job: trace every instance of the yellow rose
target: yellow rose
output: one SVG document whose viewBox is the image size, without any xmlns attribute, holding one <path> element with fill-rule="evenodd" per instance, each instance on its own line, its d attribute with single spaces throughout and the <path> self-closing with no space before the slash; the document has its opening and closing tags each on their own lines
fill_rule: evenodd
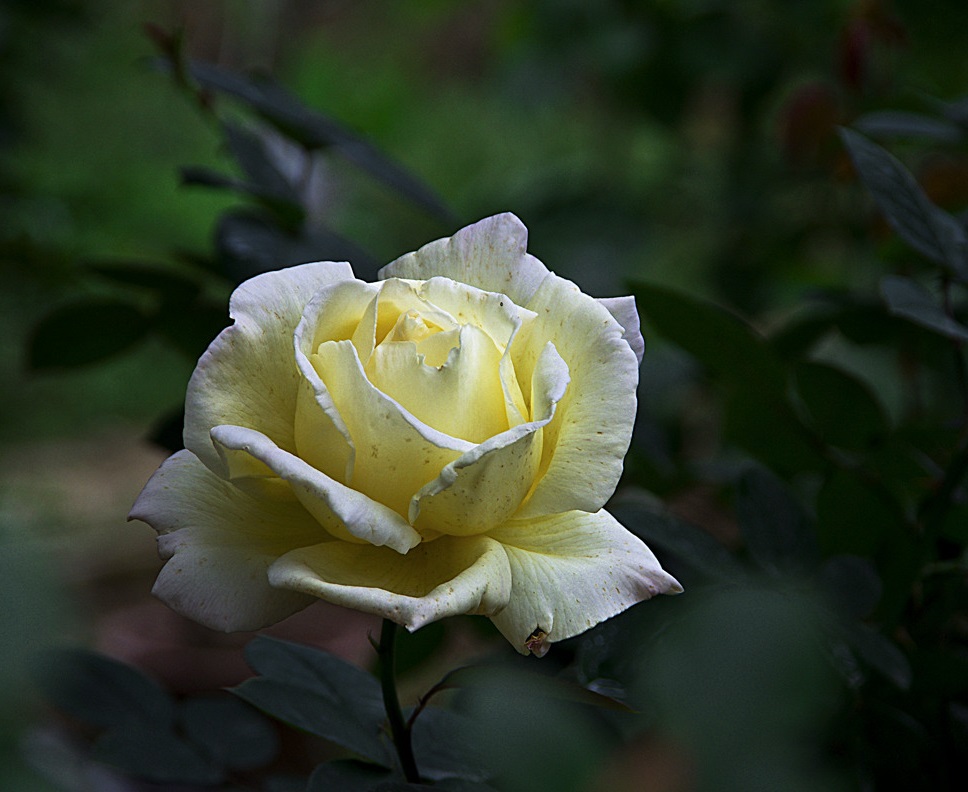
<svg viewBox="0 0 968 792">
<path fill-rule="evenodd" d="M 569 638 L 655 594 L 682 591 L 648 548 L 601 508 L 617 486 L 635 415 L 638 364 L 643 345 L 632 297 L 594 300 L 526 253 L 527 229 L 510 213 L 483 220 L 387 265 L 376 284 L 356 280 L 348 263 L 309 263 L 255 277 L 234 291 L 229 310 L 236 323 L 221 333 L 199 361 L 188 388 L 184 437 L 186 449 L 169 458 L 147 484 L 130 514 L 156 528 L 165 563 L 153 591 L 176 610 L 214 629 L 254 630 L 282 619 L 318 598 L 392 619 L 411 630 L 451 614 L 486 614 L 519 652 L 543 654 L 553 641 Z"/>
</svg>

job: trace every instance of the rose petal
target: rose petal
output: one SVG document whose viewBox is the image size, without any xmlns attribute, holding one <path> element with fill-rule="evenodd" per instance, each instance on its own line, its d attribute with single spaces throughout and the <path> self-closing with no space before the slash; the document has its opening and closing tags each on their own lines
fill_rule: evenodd
<svg viewBox="0 0 968 792">
<path fill-rule="evenodd" d="M 406 553 L 421 541 L 420 535 L 400 516 L 383 505 L 325 475 L 294 455 L 277 447 L 270 439 L 258 432 L 243 427 L 222 426 L 212 429 L 212 439 L 232 479 L 262 478 L 275 475 L 288 482 L 304 507 L 332 535 L 349 540 L 355 539 L 379 546 L 385 545 L 400 553 Z"/>
<path fill-rule="evenodd" d="M 645 341 L 641 333 L 640 322 L 634 299 L 632 296 L 609 298 L 599 298 L 598 302 L 606 308 L 624 329 L 623 337 L 635 353 L 640 365 L 645 351 Z"/>
<path fill-rule="evenodd" d="M 500 544 L 485 537 L 445 537 L 421 544 L 403 557 L 384 548 L 338 542 L 321 544 L 292 551 L 274 563 L 268 574 L 272 585 L 309 594 L 334 603 L 388 618 L 413 630 L 446 616 L 464 614 L 492 614 L 507 604 L 511 579 L 507 558 Z"/>
<path fill-rule="evenodd" d="M 526 306 L 534 293 L 549 273 L 546 267 L 537 259 L 526 253 L 528 230 L 517 217 L 508 212 L 487 218 L 460 230 L 452 237 L 431 242 L 415 252 L 404 255 L 381 269 L 379 279 L 400 278 L 427 280 L 435 276 L 441 276 L 491 292 L 505 294 L 519 306 Z"/>
<path fill-rule="evenodd" d="M 542 430 L 552 419 L 557 404 L 565 393 L 569 380 L 568 368 L 549 342 L 540 358 L 533 377 L 531 401 L 537 420 L 513 428 L 489 439 L 445 467 L 439 476 L 420 490 L 411 501 L 409 513 L 410 522 L 426 535 L 431 531 L 457 535 L 468 535 L 484 532 L 503 523 L 512 516 L 530 490 L 541 461 L 542 443 Z"/>
<path fill-rule="evenodd" d="M 348 263 L 322 262 L 297 266 L 257 276 L 240 285 L 232 295 L 229 314 L 236 322 L 221 332 L 200 359 L 187 388 L 184 445 L 215 472 L 222 472 L 220 460 L 211 443 L 209 433 L 212 427 L 225 424 L 245 425 L 262 431 L 282 448 L 295 450 L 293 417 L 295 413 L 299 377 L 292 353 L 293 333 L 307 304 L 315 293 L 325 285 L 354 278 Z"/>
<path fill-rule="evenodd" d="M 417 351 L 417 345 L 411 342 L 384 342 L 377 346 L 366 367 L 367 377 L 376 388 L 399 403 L 419 420 L 450 436 L 477 444 L 509 428 L 499 367 L 501 352 L 486 333 L 473 325 L 465 325 L 459 332 L 459 346 L 451 349 L 445 363 L 439 367 L 427 365 Z"/>
<path fill-rule="evenodd" d="M 447 435 L 424 424 L 394 400 L 374 387 L 366 377 L 355 348 L 350 341 L 330 341 L 322 344 L 311 360 L 347 427 L 356 449 L 353 471 L 347 485 L 392 508 L 400 515 L 407 515 L 411 496 L 429 481 L 436 477 L 442 468 L 473 447 L 471 443 Z"/>
<path fill-rule="evenodd" d="M 623 338 L 623 329 L 605 308 L 570 282 L 551 274 L 543 283 L 528 306 L 538 314 L 537 319 L 522 330 L 521 339 L 514 342 L 515 367 L 523 380 L 535 364 L 538 352 L 551 340 L 568 366 L 572 381 L 551 422 L 545 429 L 543 473 L 531 497 L 518 516 L 531 517 L 573 510 L 597 512 L 613 493 L 622 472 L 623 460 L 629 444 L 636 411 L 637 360 L 630 346 Z"/>
<path fill-rule="evenodd" d="M 295 547 L 319 543 L 326 533 L 295 499 L 254 498 L 213 473 L 187 449 L 170 457 L 147 483 L 128 516 L 146 522 L 158 532 L 159 553 L 166 561 L 152 592 L 178 612 L 213 629 L 228 631 L 257 629 L 279 621 L 313 602 L 304 594 L 271 588 L 266 570 L 281 555 Z"/>
<path fill-rule="evenodd" d="M 544 654 L 550 643 L 576 635 L 638 603 L 660 593 L 679 593 L 683 589 L 661 566 L 649 548 L 604 510 L 594 514 L 574 511 L 535 520 L 514 520 L 488 534 L 503 544 L 511 565 L 512 587 L 508 606 L 493 617 L 492 621 L 520 653 Z"/>
</svg>

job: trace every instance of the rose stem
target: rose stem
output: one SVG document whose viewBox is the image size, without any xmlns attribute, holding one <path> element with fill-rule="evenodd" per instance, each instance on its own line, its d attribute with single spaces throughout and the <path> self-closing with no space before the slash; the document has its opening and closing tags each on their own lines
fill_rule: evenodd
<svg viewBox="0 0 968 792">
<path fill-rule="evenodd" d="M 388 619 L 383 619 L 380 641 L 377 648 L 384 705 L 387 713 L 393 740 L 406 780 L 410 783 L 421 783 L 411 745 L 411 732 L 404 720 L 397 692 L 395 674 L 395 648 L 397 624 Z"/>
</svg>

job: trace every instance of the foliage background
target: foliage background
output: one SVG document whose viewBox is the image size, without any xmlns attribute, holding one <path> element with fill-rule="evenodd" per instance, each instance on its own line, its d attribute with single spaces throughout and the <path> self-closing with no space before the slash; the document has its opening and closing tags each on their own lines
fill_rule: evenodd
<svg viewBox="0 0 968 792">
<path fill-rule="evenodd" d="M 598 297 L 635 292 L 649 332 L 636 435 L 614 511 L 649 540 L 687 587 L 687 596 L 643 606 L 554 651 L 539 670 L 630 697 L 641 714 L 625 718 L 538 700 L 522 719 L 512 678 L 458 703 L 482 724 L 481 750 L 501 757 L 506 789 L 956 789 L 968 763 L 968 651 L 965 506 L 958 469 L 966 438 L 963 337 L 894 311 L 881 292 L 886 274 L 914 277 L 954 322 L 962 311 L 963 272 L 940 270 L 889 228 L 858 181 L 837 126 L 860 126 L 906 162 L 932 203 L 961 217 L 968 195 L 964 113 L 953 101 L 968 90 L 968 62 L 961 55 L 967 11 L 957 0 L 741 0 L 385 2 L 6 2 L 0 5 L 0 448 L 0 595 L 8 606 L 0 617 L 0 734 L 13 789 L 48 788 L 29 768 L 31 755 L 81 761 L 57 733 L 36 729 L 41 704 L 23 680 L 30 651 L 49 643 L 80 642 L 147 669 L 180 695 L 237 683 L 247 674 L 239 649 L 246 639 L 209 636 L 145 599 L 157 564 L 148 528 L 122 525 L 131 500 L 165 453 L 146 438 L 170 442 L 193 361 L 222 325 L 231 285 L 264 267 L 348 255 L 363 278 L 387 260 L 489 214 L 511 209 L 530 227 L 532 253 Z M 275 164 L 298 174 L 286 195 L 273 194 L 258 157 L 223 125 L 254 129 L 253 101 L 202 103 L 156 67 L 158 51 L 178 52 L 232 72 L 268 72 L 302 102 L 353 130 L 432 188 L 446 209 L 423 206 L 372 157 L 363 171 L 331 145 L 312 160 L 274 135 Z M 423 630 L 409 665 L 413 697 L 454 664 L 501 652 L 476 619 Z M 366 665 L 371 621 L 320 605 L 276 631 Z M 319 749 L 288 732 L 283 769 L 312 767 Z"/>
</svg>

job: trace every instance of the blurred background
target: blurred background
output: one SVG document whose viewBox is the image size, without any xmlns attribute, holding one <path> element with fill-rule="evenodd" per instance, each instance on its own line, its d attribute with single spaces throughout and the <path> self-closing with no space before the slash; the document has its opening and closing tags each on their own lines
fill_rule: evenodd
<svg viewBox="0 0 968 792">
<path fill-rule="evenodd" d="M 915 125 L 893 142 L 934 204 L 959 212 L 968 200 L 968 158 L 962 128 L 931 116 L 968 91 L 965 4 L 960 0 L 434 0 L 398 4 L 376 0 L 138 0 L 1 0 L 0 5 L 0 619 L 0 704 L 6 789 L 35 788 L 21 749 L 39 703 L 22 683 L 32 651 L 51 643 L 78 643 L 138 665 L 180 694 L 234 684 L 247 674 L 239 649 L 250 636 L 214 636 L 170 613 L 148 595 L 159 564 L 150 527 L 124 519 L 140 488 L 178 441 L 181 402 L 196 358 L 227 320 L 227 297 L 235 283 L 258 272 L 305 260 L 349 259 L 363 279 L 397 256 L 490 214 L 513 210 L 530 229 L 529 251 L 597 297 L 627 294 L 639 282 L 724 306 L 766 337 L 791 324 L 818 295 L 864 295 L 869 303 L 886 271 L 920 271 L 863 192 L 836 129 L 889 111 Z M 653 520 L 661 498 L 669 532 L 685 521 L 723 550 L 696 545 L 707 568 L 684 597 L 617 619 L 547 661 L 548 672 L 569 669 L 584 682 L 617 679 L 649 706 L 633 725 L 589 723 L 585 715 L 558 712 L 547 744 L 506 760 L 529 780 L 508 789 L 887 789 L 893 773 L 912 789 L 958 789 L 968 731 L 965 683 L 935 691 L 923 719 L 903 700 L 911 671 L 890 627 L 891 647 L 856 662 L 822 638 L 829 590 L 842 588 L 857 617 L 868 619 L 884 585 L 883 567 L 828 565 L 819 580 L 780 564 L 772 577 L 732 569 L 758 555 L 738 526 L 737 471 L 762 462 L 768 498 L 794 497 L 809 520 L 830 518 L 819 556 L 879 557 L 883 545 L 849 535 L 872 516 L 826 470 L 793 460 L 768 422 L 745 448 L 724 429 L 722 395 L 704 378 L 707 367 L 653 330 L 644 311 L 649 346 L 642 372 L 641 412 L 616 511 L 628 523 Z M 898 427 L 910 416 L 911 400 L 893 350 L 869 349 L 845 332 L 808 347 L 810 360 L 836 363 L 874 397 L 885 427 Z M 366 666 L 374 620 L 319 604 L 274 630 Z M 457 661 L 500 650 L 481 619 L 430 627 L 411 664 L 415 692 Z M 486 697 L 466 704 L 499 733 L 514 716 Z M 925 390 L 924 422 L 957 412 L 958 397 Z M 955 567 L 947 613 L 965 634 L 963 567 Z M 944 673 L 958 680 L 968 667 L 963 648 Z M 529 767 L 546 748 L 556 769 Z M 874 626 L 899 623 L 880 613 Z"/>
</svg>

